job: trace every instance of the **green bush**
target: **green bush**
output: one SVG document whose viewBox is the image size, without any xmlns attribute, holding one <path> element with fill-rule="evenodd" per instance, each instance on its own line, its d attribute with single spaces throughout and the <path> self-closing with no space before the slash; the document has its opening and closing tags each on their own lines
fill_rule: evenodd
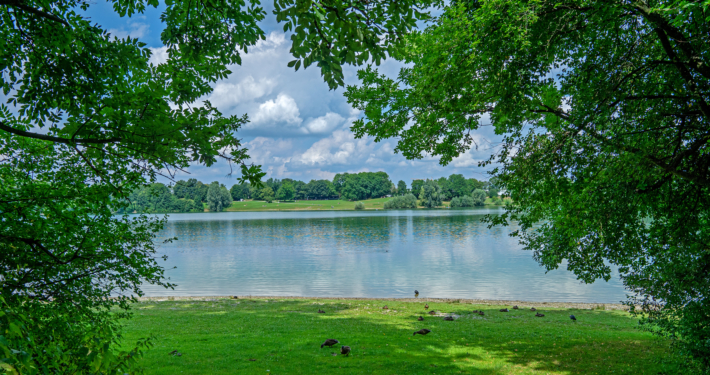
<svg viewBox="0 0 710 375">
<path fill-rule="evenodd" d="M 450 203 L 450 207 L 453 208 L 473 207 L 475 204 L 475 202 L 473 198 L 469 196 L 463 196 L 461 197 L 457 197 L 452 199 Z"/>
<path fill-rule="evenodd" d="M 355 205 L 355 210 L 364 210 L 365 208 L 365 206 L 363 202 L 357 202 Z"/>
<path fill-rule="evenodd" d="M 475 206 L 483 206 L 487 197 L 487 195 L 485 191 L 481 189 L 475 189 L 472 193 L 472 197 Z"/>
<path fill-rule="evenodd" d="M 417 207 L 417 199 L 413 194 L 409 193 L 402 196 L 398 196 L 393 198 L 385 203 L 383 207 L 386 209 L 413 209 Z"/>
</svg>

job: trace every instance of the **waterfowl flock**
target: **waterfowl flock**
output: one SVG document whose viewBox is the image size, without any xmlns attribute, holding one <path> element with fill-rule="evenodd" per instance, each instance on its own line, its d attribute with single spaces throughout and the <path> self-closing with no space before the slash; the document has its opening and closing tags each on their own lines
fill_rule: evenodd
<svg viewBox="0 0 710 375">
<path fill-rule="evenodd" d="M 321 345 L 321 349 L 324 347 L 331 347 L 341 342 L 335 339 L 326 339 Z M 346 345 L 341 346 L 340 354 L 347 356 L 351 353 L 351 347 Z M 414 332 L 412 336 L 421 335 L 426 335 L 432 331 L 425 328 Z M 545 315 L 537 311 L 537 308 L 531 307 L 529 311 L 536 312 L 534 317 L 544 317 Z M 473 310 L 471 314 L 476 314 L 483 317 L 485 314 L 483 310 Z M 443 317 L 443 321 L 454 321 L 455 319 L 451 314 Z M 573 321 L 577 321 L 577 318 L 573 314 L 568 317 Z M 437 314 L 435 310 L 432 310 L 427 313 L 433 316 Z M 498 310 L 501 312 L 509 312 L 509 308 L 505 308 Z M 515 311 L 520 309 L 516 304 L 511 308 Z M 416 321 L 424 321 L 423 316 L 419 316 Z M 425 311 L 429 309 L 428 303 L 424 305 Z M 386 305 L 381 308 L 384 310 L 388 310 L 388 306 Z M 326 312 L 318 308 L 318 313 L 324 313 Z M 419 292 L 415 290 L 415 297 L 419 296 Z M 337 355 L 337 353 L 333 353 L 333 357 Z"/>
</svg>

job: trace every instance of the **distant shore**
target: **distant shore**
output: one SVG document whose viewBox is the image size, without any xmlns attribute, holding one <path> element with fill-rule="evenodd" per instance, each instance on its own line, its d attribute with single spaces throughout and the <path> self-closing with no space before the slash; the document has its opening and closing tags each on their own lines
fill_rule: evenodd
<svg viewBox="0 0 710 375">
<path fill-rule="evenodd" d="M 512 306 L 516 305 L 522 308 L 559 308 L 578 309 L 601 310 L 628 310 L 628 306 L 622 304 L 606 303 L 559 302 L 541 302 L 531 301 L 509 300 L 477 299 L 449 298 L 376 298 L 354 297 L 310 297 L 288 296 L 261 296 L 240 295 L 236 296 L 170 296 L 148 297 L 139 297 L 138 300 L 142 302 L 151 301 L 157 302 L 166 301 L 215 301 L 221 299 L 235 299 L 254 300 L 349 300 L 376 301 L 419 302 L 459 303 L 463 304 L 505 306 Z"/>
</svg>

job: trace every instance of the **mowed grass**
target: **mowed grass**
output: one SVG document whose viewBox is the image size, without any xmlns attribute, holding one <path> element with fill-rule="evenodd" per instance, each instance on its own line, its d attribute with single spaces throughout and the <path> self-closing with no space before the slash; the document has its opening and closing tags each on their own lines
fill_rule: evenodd
<svg viewBox="0 0 710 375">
<path fill-rule="evenodd" d="M 527 309 L 498 312 L 503 306 L 482 306 L 457 303 L 429 302 L 430 310 L 459 316 L 454 322 L 426 314 L 423 302 L 357 300 L 245 299 L 222 299 L 213 301 L 186 301 L 142 302 L 135 305 L 135 317 L 127 322 L 124 334 L 127 344 L 153 333 L 157 343 L 140 362 L 149 374 L 447 374 L 656 374 L 661 370 L 657 361 L 666 355 L 667 344 L 636 328 L 638 322 L 624 311 L 537 309 L 546 316 L 539 318 Z M 320 345 L 327 337 L 341 341 L 336 347 L 320 349 Z M 337 355 L 342 344 L 353 348 L 350 357 Z M 413 332 L 422 328 L 431 329 L 431 334 L 413 336 Z M 485 316 L 470 314 L 475 309 L 485 310 Z M 567 317 L 572 313 L 579 319 L 575 323 Z M 168 355 L 173 350 L 179 351 L 183 356 Z M 415 320 L 421 314 L 425 321 Z M 323 308 L 324 314 L 316 313 Z"/>
<path fill-rule="evenodd" d="M 263 201 L 251 201 L 235 202 L 224 211 L 289 211 L 306 210 L 310 211 L 317 210 L 353 210 L 357 202 L 353 202 L 337 200 L 301 200 L 294 202 L 278 202 L 267 203 Z M 365 204 L 365 208 L 369 210 L 382 209 L 385 202 L 392 198 L 380 198 L 378 199 L 371 199 L 361 201 Z"/>
</svg>

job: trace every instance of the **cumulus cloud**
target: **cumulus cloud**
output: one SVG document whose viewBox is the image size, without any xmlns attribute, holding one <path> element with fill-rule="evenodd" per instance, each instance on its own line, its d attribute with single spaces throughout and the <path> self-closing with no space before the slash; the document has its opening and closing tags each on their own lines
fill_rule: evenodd
<svg viewBox="0 0 710 375">
<path fill-rule="evenodd" d="M 150 48 L 151 54 L 149 61 L 150 64 L 156 65 L 164 63 L 168 60 L 169 56 L 167 49 L 167 47 L 163 46 L 164 47 L 154 48 Z"/>
<path fill-rule="evenodd" d="M 238 83 L 224 82 L 220 82 L 215 86 L 214 90 L 208 99 L 215 107 L 223 109 L 230 108 L 244 101 L 260 98 L 271 93 L 273 89 L 277 84 L 276 79 L 263 77 L 256 81 L 252 75 L 248 75 Z"/>
<path fill-rule="evenodd" d="M 286 94 L 280 93 L 275 100 L 269 100 L 259 105 L 258 109 L 251 119 L 254 124 L 265 123 L 276 123 L 299 124 L 303 121 L 300 117 L 300 114 L 298 106 L 293 98 Z"/>
<path fill-rule="evenodd" d="M 331 132 L 345 121 L 343 117 L 336 113 L 328 112 L 327 114 L 311 120 L 306 123 L 304 130 L 305 131 L 311 134 L 326 134 Z"/>
</svg>

